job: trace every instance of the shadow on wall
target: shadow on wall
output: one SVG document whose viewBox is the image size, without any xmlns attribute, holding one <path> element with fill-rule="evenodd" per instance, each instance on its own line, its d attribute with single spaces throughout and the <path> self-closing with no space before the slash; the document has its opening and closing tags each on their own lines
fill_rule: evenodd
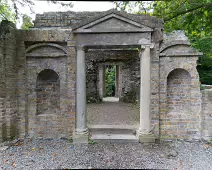
<svg viewBox="0 0 212 170">
<path fill-rule="evenodd" d="M 37 115 L 44 114 L 51 114 L 58 113 L 60 110 L 60 80 L 58 74 L 54 71 L 49 69 L 45 69 L 38 74 L 36 87 L 37 97 Z"/>
</svg>

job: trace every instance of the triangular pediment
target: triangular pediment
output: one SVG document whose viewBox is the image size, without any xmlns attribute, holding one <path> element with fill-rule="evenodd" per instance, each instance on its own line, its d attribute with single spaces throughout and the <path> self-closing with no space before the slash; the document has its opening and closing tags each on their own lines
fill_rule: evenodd
<svg viewBox="0 0 212 170">
<path fill-rule="evenodd" d="M 95 33 L 106 32 L 149 32 L 153 31 L 153 29 L 147 26 L 124 17 L 120 16 L 116 14 L 113 13 L 108 15 L 91 22 L 84 25 L 78 28 L 73 32 L 76 33 L 92 33 L 97 32 Z"/>
</svg>

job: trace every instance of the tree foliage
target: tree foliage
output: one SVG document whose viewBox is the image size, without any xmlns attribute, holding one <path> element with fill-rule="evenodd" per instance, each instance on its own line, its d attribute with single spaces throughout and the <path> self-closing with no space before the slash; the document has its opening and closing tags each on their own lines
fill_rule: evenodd
<svg viewBox="0 0 212 170">
<path fill-rule="evenodd" d="M 206 36 L 211 35 L 212 31 L 211 32 L 212 24 L 211 26 L 212 18 L 212 0 L 185 0 L 173 1 L 168 0 L 170 1 L 162 1 L 154 2 L 154 10 L 153 15 L 154 15 L 160 18 L 164 19 L 165 25 L 165 31 L 170 32 L 174 30 L 180 29 L 184 29 L 189 38 L 205 37 Z"/>
<path fill-rule="evenodd" d="M 195 43 L 197 49 L 198 48 L 202 51 L 204 55 L 203 56 L 199 58 L 198 63 L 197 69 L 200 75 L 200 80 L 202 84 L 212 84 L 212 37 L 204 37 L 204 38 L 197 39 Z"/>
<path fill-rule="evenodd" d="M 128 12 L 143 14 L 147 14 L 155 16 L 164 20 L 164 32 L 170 32 L 174 30 L 184 30 L 190 41 L 193 46 L 198 49 L 204 53 L 203 57 L 200 57 L 198 61 L 198 66 L 197 68 L 200 75 L 200 79 L 201 83 L 208 84 L 212 84 L 212 50 L 211 52 L 212 46 L 212 0 L 166 0 L 162 1 L 135 1 L 137 2 L 131 1 L 113 1 L 116 5 L 117 9 L 121 10 L 125 10 Z"/>
<path fill-rule="evenodd" d="M 129 12 L 148 14 L 156 16 L 159 18 L 163 19 L 165 23 L 165 31 L 168 32 L 175 30 L 184 28 L 184 29 L 188 35 L 202 36 L 211 35 L 212 10 L 212 0 L 177 0 L 179 1 L 171 0 L 165 0 L 163 1 L 112 1 L 116 4 L 116 8 L 120 10 L 125 10 Z M 136 9 L 136 11 L 134 10 L 132 9 Z"/>
<path fill-rule="evenodd" d="M 114 96 L 115 94 L 115 81 L 116 71 L 116 67 L 114 66 L 109 66 L 107 67 L 105 73 L 106 71 L 106 80 L 105 78 L 106 82 L 106 96 Z"/>
<path fill-rule="evenodd" d="M 28 7 L 32 13 L 36 13 L 35 12 L 33 9 L 35 4 L 33 1 L 35 0 L 0 0 L 0 21 L 4 19 L 5 20 L 11 21 L 15 23 L 16 23 L 17 20 L 23 17 L 24 17 L 24 15 L 20 9 L 20 7 Z M 48 3 L 57 4 L 61 5 L 62 7 L 66 7 L 70 8 L 73 7 L 73 3 L 71 2 L 64 2 L 53 0 L 47 0 Z"/>
<path fill-rule="evenodd" d="M 15 18 L 15 14 L 16 13 L 12 12 L 12 9 L 10 5 L 9 5 L 7 0 L 1 0 L 0 3 L 0 21 L 4 20 L 15 21 L 14 18 Z"/>
<path fill-rule="evenodd" d="M 21 27 L 21 29 L 25 29 L 26 30 L 32 27 L 33 27 L 32 18 L 29 16 L 25 14 L 23 16 L 23 23 Z"/>
</svg>

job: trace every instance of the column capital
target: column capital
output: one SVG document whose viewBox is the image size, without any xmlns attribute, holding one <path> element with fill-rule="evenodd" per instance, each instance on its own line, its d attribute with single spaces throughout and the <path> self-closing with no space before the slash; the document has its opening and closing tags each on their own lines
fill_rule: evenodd
<svg viewBox="0 0 212 170">
<path fill-rule="evenodd" d="M 79 50 L 86 51 L 87 50 L 86 46 L 80 45 L 76 46 L 76 49 Z"/>
<path fill-rule="evenodd" d="M 151 43 L 151 40 L 147 38 L 141 38 L 138 43 L 141 47 L 141 50 L 143 50 L 147 48 L 148 46 L 151 50 L 154 46 L 154 43 Z"/>
<path fill-rule="evenodd" d="M 150 49 L 154 48 L 154 43 L 149 43 L 151 44 L 141 44 L 141 50 L 145 50 L 148 46 Z"/>
</svg>

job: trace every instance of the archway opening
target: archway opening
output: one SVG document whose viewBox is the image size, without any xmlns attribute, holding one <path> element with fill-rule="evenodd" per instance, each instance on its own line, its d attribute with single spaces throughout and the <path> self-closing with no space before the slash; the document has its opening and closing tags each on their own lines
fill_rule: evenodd
<svg viewBox="0 0 212 170">
<path fill-rule="evenodd" d="M 60 110 L 60 82 L 58 74 L 54 71 L 49 69 L 45 69 L 38 74 L 37 79 L 36 89 L 37 95 L 37 115 L 44 114 L 51 114 L 58 113 Z"/>
<path fill-rule="evenodd" d="M 108 128 L 114 129 L 118 133 L 117 129 L 121 129 L 124 127 L 134 134 L 134 130 L 139 126 L 139 109 L 137 106 L 135 93 L 137 88 L 135 87 L 139 87 L 140 81 L 139 77 L 140 75 L 140 66 L 139 62 L 138 51 L 133 50 L 119 49 L 112 50 L 106 49 L 102 50 L 98 50 L 88 50 L 86 54 L 86 76 L 87 96 L 89 100 L 92 96 L 95 100 L 95 94 L 100 97 L 100 102 L 93 102 L 90 99 L 87 104 L 87 125 L 92 135 L 96 134 L 95 128 L 100 128 L 102 133 L 106 132 Z M 122 133 L 126 133 L 123 130 Z M 96 132 L 98 133 L 101 131 Z"/>
</svg>

